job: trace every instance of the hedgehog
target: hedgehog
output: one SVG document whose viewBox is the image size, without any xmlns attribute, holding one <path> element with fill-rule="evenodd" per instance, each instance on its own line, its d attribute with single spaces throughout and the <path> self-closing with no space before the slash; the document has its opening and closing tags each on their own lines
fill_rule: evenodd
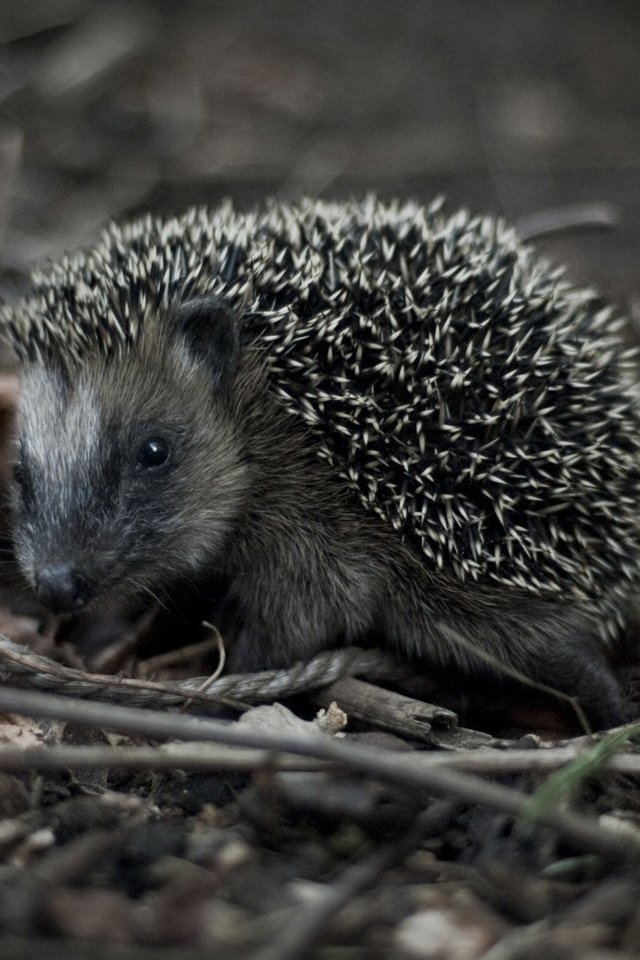
<svg viewBox="0 0 640 960">
<path fill-rule="evenodd" d="M 624 640 L 635 608 L 640 554 L 638 396 L 634 360 L 621 338 L 622 319 L 592 292 L 574 288 L 500 220 L 371 197 L 359 202 L 271 202 L 243 213 L 230 203 L 165 219 L 149 215 L 107 228 L 97 245 L 34 274 L 32 292 L 2 310 L 1 325 L 23 365 L 13 502 L 15 550 L 21 568 L 43 606 L 67 614 L 114 596 L 147 593 L 166 596 L 192 580 L 208 603 L 221 588 L 235 617 L 230 660 L 233 671 L 281 667 L 342 643 L 382 643 L 424 667 L 454 664 L 471 674 L 506 668 L 577 699 L 598 727 L 621 721 L 626 708 L 606 655 L 612 643 Z"/>
</svg>

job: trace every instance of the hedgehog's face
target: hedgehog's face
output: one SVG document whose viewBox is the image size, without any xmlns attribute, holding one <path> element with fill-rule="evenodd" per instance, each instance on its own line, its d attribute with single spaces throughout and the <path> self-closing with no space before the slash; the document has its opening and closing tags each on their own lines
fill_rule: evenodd
<svg viewBox="0 0 640 960">
<path fill-rule="evenodd" d="M 169 320 L 149 325 L 133 348 L 121 359 L 90 358 L 70 375 L 55 365 L 33 364 L 25 370 L 21 401 L 14 504 L 16 552 L 23 571 L 46 607 L 62 612 L 80 609 L 94 598 L 114 592 L 156 589 L 219 558 L 242 504 L 246 482 L 246 469 L 229 402 L 237 356 L 236 328 L 232 318 L 211 300 L 184 306 Z"/>
</svg>

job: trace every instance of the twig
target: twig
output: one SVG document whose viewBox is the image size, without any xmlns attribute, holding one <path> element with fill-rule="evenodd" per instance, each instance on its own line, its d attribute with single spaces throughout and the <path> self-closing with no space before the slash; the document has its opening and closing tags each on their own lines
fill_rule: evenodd
<svg viewBox="0 0 640 960">
<path fill-rule="evenodd" d="M 457 716 L 452 711 L 402 695 L 354 678 L 345 677 L 316 693 L 313 700 L 324 707 L 335 701 L 351 717 L 367 721 L 376 726 L 415 740 L 432 742 L 432 724 L 449 727 L 457 725 Z"/>
<path fill-rule="evenodd" d="M 385 782 L 493 808 L 515 817 L 521 816 L 528 804 L 528 798 L 524 793 L 453 770 L 434 767 L 429 769 L 419 768 L 414 756 L 342 742 L 323 735 L 305 736 L 242 729 L 222 722 L 182 715 L 175 715 L 110 704 L 90 703 L 37 692 L 1 688 L 0 693 L 0 710 L 70 722 L 84 727 L 114 729 L 127 734 L 148 736 L 157 739 L 178 739 L 215 742 L 293 754 L 336 762 Z M 595 819 L 565 810 L 545 810 L 540 817 L 537 824 L 552 828 L 580 849 L 598 854 L 607 859 L 637 864 L 640 859 L 640 844 L 633 835 L 623 836 L 600 825 Z"/>
<path fill-rule="evenodd" d="M 585 751 L 585 745 L 581 743 L 574 747 L 570 746 L 524 750 L 479 749 L 455 753 L 450 753 L 421 755 L 420 761 L 431 764 L 478 774 L 495 775 L 507 775 L 525 772 L 529 773 L 553 771 L 569 763 L 582 755 Z M 602 768 L 614 773 L 640 776 L 640 753 L 619 753 L 603 763 Z"/>
<path fill-rule="evenodd" d="M 180 705 L 189 699 L 216 706 L 223 705 L 245 711 L 247 703 L 271 702 L 276 699 L 326 685 L 347 674 L 360 673 L 373 677 L 392 674 L 395 663 L 388 654 L 376 649 L 365 650 L 354 647 L 323 651 L 308 662 L 299 662 L 286 669 L 223 676 L 211 683 L 209 677 L 199 677 L 172 684 L 111 675 L 95 674 L 64 666 L 48 658 L 38 655 L 0 635 L 0 669 L 28 676 L 30 685 L 50 690 L 60 690 L 69 695 L 85 695 L 117 702 L 154 707 Z M 208 684 L 206 691 L 197 689 L 204 683 Z"/>
<path fill-rule="evenodd" d="M 223 705 L 245 710 L 247 705 L 219 694 L 198 690 L 198 684 L 202 678 L 198 678 L 192 689 L 186 685 L 161 683 L 156 681 L 127 677 L 120 677 L 108 674 L 96 674 L 65 666 L 47 658 L 32 653 L 28 650 L 3 639 L 0 651 L 0 663 L 12 663 L 22 668 L 24 673 L 37 673 L 46 669 L 47 675 L 50 679 L 60 681 L 60 684 L 76 685 L 74 692 L 80 692 L 76 687 L 81 684 L 93 693 L 100 691 L 113 694 L 116 689 L 139 693 L 153 694 L 169 698 L 174 702 L 182 702 L 186 699 L 195 700 L 217 706 Z M 150 695 L 148 702 L 152 699 Z"/>
<path fill-rule="evenodd" d="M 223 673 L 226 662 L 226 648 L 222 636 L 217 628 L 212 624 L 203 620 L 203 624 L 213 635 L 216 647 L 218 651 L 219 659 L 218 664 L 214 672 L 201 683 L 198 687 L 198 691 L 203 691 L 209 688 Z"/>
<path fill-rule="evenodd" d="M 147 770 L 159 771 L 177 768 L 190 771 L 232 770 L 246 773 L 255 770 L 267 763 L 275 770 L 304 771 L 327 769 L 327 763 L 321 760 L 297 758 L 282 751 L 275 758 L 272 750 L 241 747 L 237 749 L 213 744 L 203 744 L 195 748 L 189 743 L 172 743 L 170 752 L 150 746 L 125 747 L 70 745 L 32 747 L 0 746 L 0 772 L 10 772 L 106 769 Z M 563 747 L 535 750 L 521 750 L 475 749 L 458 753 L 440 752 L 411 752 L 412 763 L 418 770 L 447 769 L 488 776 L 545 773 L 561 768 L 583 754 L 584 748 Z M 606 761 L 601 767 L 608 772 L 628 776 L 640 776 L 640 754 L 620 753 Z"/>
<path fill-rule="evenodd" d="M 209 690 L 215 682 L 223 673 L 226 661 L 226 649 L 222 636 L 216 627 L 207 621 L 203 621 L 202 625 L 208 629 L 213 635 L 216 647 L 219 655 L 218 664 L 213 673 L 196 686 L 196 690 L 200 693 Z M 187 710 L 191 707 L 193 700 L 191 697 L 183 704 L 183 710 Z"/>
</svg>

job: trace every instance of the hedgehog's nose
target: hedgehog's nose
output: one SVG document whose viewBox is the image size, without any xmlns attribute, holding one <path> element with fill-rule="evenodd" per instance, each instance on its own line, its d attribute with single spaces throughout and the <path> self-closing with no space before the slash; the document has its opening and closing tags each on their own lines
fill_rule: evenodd
<svg viewBox="0 0 640 960">
<path fill-rule="evenodd" d="M 82 575 L 69 564 L 63 564 L 44 568 L 38 573 L 36 581 L 36 595 L 43 605 L 55 613 L 69 613 L 80 609 L 85 606 L 90 597 L 89 585 Z"/>
</svg>

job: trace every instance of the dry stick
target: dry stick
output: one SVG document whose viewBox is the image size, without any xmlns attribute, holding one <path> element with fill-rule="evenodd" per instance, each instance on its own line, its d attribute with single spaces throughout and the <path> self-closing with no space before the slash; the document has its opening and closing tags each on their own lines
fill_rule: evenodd
<svg viewBox="0 0 640 960">
<path fill-rule="evenodd" d="M 552 771 L 571 762 L 585 753 L 587 747 L 583 742 L 575 746 L 521 750 L 478 749 L 448 754 L 420 755 L 420 762 L 424 756 L 427 763 L 452 769 L 460 769 L 471 773 L 491 775 L 506 775 L 524 772 L 528 773 Z M 640 775 L 640 753 L 619 753 L 602 763 L 602 769 L 611 772 L 628 775 Z"/>
<path fill-rule="evenodd" d="M 196 747 L 190 744 L 172 743 L 170 749 L 148 746 L 125 747 L 70 745 L 21 747 L 0 745 L 0 772 L 11 772 L 115 769 L 135 771 L 159 771 L 179 769 L 192 772 L 221 771 L 252 772 L 265 765 L 275 770 L 292 771 L 315 771 L 335 768 L 335 763 L 310 758 L 300 759 L 283 751 L 275 758 L 271 749 L 237 748 L 207 743 Z M 521 773 L 547 773 L 564 766 L 583 754 L 583 746 L 525 750 L 474 749 L 457 753 L 439 752 L 411 752 L 411 761 L 417 770 L 447 769 L 485 775 L 513 775 Z M 602 768 L 606 772 L 640 777 L 640 753 L 620 753 L 603 762 Z"/>
<path fill-rule="evenodd" d="M 207 621 L 203 621 L 202 625 L 206 627 L 209 631 L 213 633 L 215 643 L 218 650 L 219 657 L 217 666 L 212 674 L 204 679 L 195 689 L 199 692 L 206 692 L 209 688 L 223 673 L 226 661 L 226 650 L 222 636 L 216 627 Z M 184 704 L 182 709 L 185 711 L 191 708 L 193 702 L 193 698 L 189 698 Z"/>
<path fill-rule="evenodd" d="M 173 694 L 182 701 L 195 700 L 214 706 L 222 705 L 243 711 L 249 708 L 247 704 L 234 699 L 201 691 L 197 687 L 187 689 L 179 685 L 126 677 L 118 677 L 108 674 L 95 674 L 67 667 L 52 660 L 32 654 L 26 649 L 12 649 L 8 644 L 3 644 L 1 649 L 0 668 L 3 660 L 16 662 L 34 672 L 40 671 L 45 660 L 48 674 L 73 683 L 78 680 L 106 688 L 124 687 L 138 691 L 142 691 Z"/>
<path fill-rule="evenodd" d="M 322 689 L 313 695 L 313 701 L 324 707 L 335 701 L 350 717 L 368 721 L 374 725 L 411 739 L 426 742 L 433 742 L 432 724 L 453 727 L 457 724 L 457 715 L 450 710 L 414 699 L 355 678 L 345 677 Z"/>
<path fill-rule="evenodd" d="M 369 677 L 387 676 L 394 665 L 392 658 L 381 650 L 347 647 L 320 652 L 308 662 L 298 662 L 287 668 L 220 677 L 204 691 L 198 688 L 204 684 L 211 684 L 211 678 L 199 677 L 173 684 L 100 674 L 92 674 L 62 665 L 50 659 L 34 653 L 0 635 L 0 671 L 28 675 L 31 687 L 44 687 L 49 690 L 61 691 L 66 695 L 98 697 L 109 702 L 124 701 L 137 706 L 173 706 L 189 700 L 198 700 L 216 705 L 221 703 L 243 711 L 247 708 L 246 703 L 266 702 L 330 683 L 349 672 L 363 673 Z"/>
<path fill-rule="evenodd" d="M 276 940 L 252 954 L 249 960 L 301 960 L 309 949 L 316 945 L 317 939 L 331 918 L 344 908 L 350 900 L 376 883 L 387 869 L 402 861 L 406 856 L 415 851 L 424 837 L 433 834 L 439 826 L 443 830 L 450 820 L 454 808 L 450 801 L 439 801 L 418 817 L 417 823 L 408 833 L 379 849 L 363 861 L 346 868 L 338 881 L 328 887 L 312 903 L 296 908 L 296 913 Z"/>
<path fill-rule="evenodd" d="M 87 727 L 114 729 L 126 734 L 147 736 L 158 739 L 180 739 L 215 742 L 288 753 L 335 762 L 386 782 L 490 807 L 518 818 L 528 808 L 529 798 L 523 793 L 452 770 L 419 768 L 413 756 L 347 743 L 321 735 L 308 737 L 246 730 L 212 720 L 79 700 L 36 692 L 2 688 L 0 692 L 0 710 L 40 718 L 45 717 Z M 562 810 L 548 810 L 539 815 L 537 823 L 552 828 L 581 849 L 599 854 L 606 858 L 636 864 L 640 861 L 640 843 L 632 836 L 624 836 L 603 827 L 593 818 Z"/>
</svg>

